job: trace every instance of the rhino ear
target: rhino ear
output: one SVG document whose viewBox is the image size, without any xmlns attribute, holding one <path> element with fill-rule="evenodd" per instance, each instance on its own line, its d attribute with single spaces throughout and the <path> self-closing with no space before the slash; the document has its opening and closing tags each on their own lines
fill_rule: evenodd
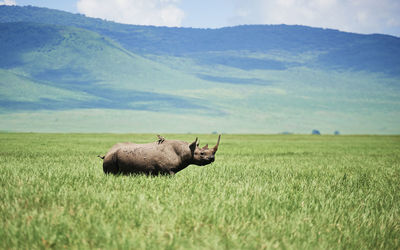
<svg viewBox="0 0 400 250">
<path fill-rule="evenodd" d="M 190 144 L 189 147 L 192 152 L 194 152 L 196 148 L 197 144 L 197 142 L 198 138 L 196 137 L 195 141 Z"/>
</svg>

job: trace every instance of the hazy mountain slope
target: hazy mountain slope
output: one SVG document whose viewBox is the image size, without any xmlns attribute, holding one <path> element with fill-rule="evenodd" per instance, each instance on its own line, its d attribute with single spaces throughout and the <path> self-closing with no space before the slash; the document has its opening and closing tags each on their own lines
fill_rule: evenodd
<svg viewBox="0 0 400 250">
<path fill-rule="evenodd" d="M 56 109 L 61 107 L 56 105 L 56 103 L 70 106 L 82 102 L 95 102 L 99 99 L 86 93 L 69 90 L 35 82 L 33 80 L 21 75 L 16 74 L 6 70 L 0 69 L 0 112 L 4 112 L 9 113 L 18 110 L 50 109 Z"/>
<path fill-rule="evenodd" d="M 135 55 L 125 50 L 110 40 L 98 34 L 86 30 L 69 27 L 29 23 L 2 23 L 0 27 L 0 51 L 3 56 L 0 60 L 0 64 L 2 68 L 0 80 L 3 86 L 8 83 L 12 82 L 12 87 L 6 91 L 2 92 L 3 103 L 7 103 L 8 109 L 23 109 L 91 108 L 140 109 L 138 110 L 167 109 L 173 108 L 182 109 L 199 109 L 204 107 L 192 102 L 187 98 L 161 92 L 178 87 L 176 80 L 187 79 L 185 75 Z M 44 96 L 38 99 L 40 95 L 36 95 L 35 103 L 17 93 L 18 88 L 30 88 L 35 89 L 41 88 Z M 152 87 L 148 84 L 153 78 L 158 80 Z M 194 88 L 190 83 L 182 88 Z M 53 91 L 52 97 L 47 97 Z"/>
<path fill-rule="evenodd" d="M 138 54 L 163 54 L 175 56 L 193 57 L 197 60 L 197 53 L 214 52 L 240 51 L 249 52 L 268 53 L 272 51 L 285 51 L 297 55 L 313 51 L 319 53 L 311 60 L 299 64 L 316 68 L 382 72 L 400 76 L 400 38 L 384 35 L 364 35 L 342 32 L 336 30 L 315 28 L 300 26 L 276 25 L 252 25 L 213 29 L 170 28 L 164 27 L 125 25 L 82 16 L 61 11 L 32 7 L 0 6 L 0 22 L 16 22 L 24 21 L 72 26 L 80 27 L 94 31 L 107 36 L 117 41 L 125 48 Z M 280 67 L 290 67 L 294 64 L 282 64 L 282 60 L 277 60 L 258 58 L 258 62 L 254 60 L 248 61 L 242 59 L 248 56 L 231 56 L 230 60 L 224 60 L 225 56 L 219 57 L 202 57 L 200 61 L 205 63 L 220 64 L 224 65 L 231 60 L 236 60 L 240 68 L 264 68 L 268 69 L 271 64 L 273 68 Z"/>
<path fill-rule="evenodd" d="M 399 38 L 383 35 L 363 35 L 299 26 L 273 25 L 256 25 L 214 29 L 195 29 L 124 25 L 54 10 L 32 7 L 0 6 L 0 130 L 28 131 L 143 132 L 187 132 L 276 133 L 285 131 L 308 134 L 312 129 L 318 129 L 323 133 L 332 133 L 336 130 L 346 133 L 400 133 L 400 47 Z"/>
</svg>

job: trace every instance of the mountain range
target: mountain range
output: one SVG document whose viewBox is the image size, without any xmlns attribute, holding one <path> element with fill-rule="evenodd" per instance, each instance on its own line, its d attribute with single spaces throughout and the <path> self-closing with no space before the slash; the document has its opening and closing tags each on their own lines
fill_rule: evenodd
<svg viewBox="0 0 400 250">
<path fill-rule="evenodd" d="M 366 35 L 342 32 L 337 30 L 287 25 L 247 25 L 214 29 L 176 28 L 121 24 L 56 10 L 29 6 L 23 7 L 2 5 L 0 12 L 0 131 L 75 132 L 101 132 L 256 133 L 309 133 L 316 128 L 323 134 L 333 134 L 334 130 L 346 134 L 400 134 L 400 38 L 381 34 Z"/>
</svg>

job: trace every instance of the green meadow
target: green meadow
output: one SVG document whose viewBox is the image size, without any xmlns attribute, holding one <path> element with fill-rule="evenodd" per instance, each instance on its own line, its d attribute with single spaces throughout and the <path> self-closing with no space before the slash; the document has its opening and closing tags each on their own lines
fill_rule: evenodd
<svg viewBox="0 0 400 250">
<path fill-rule="evenodd" d="M 172 177 L 160 176 L 114 176 L 102 174 L 102 160 L 95 156 L 105 153 L 115 143 L 125 141 L 143 143 L 156 140 L 155 134 L 69 134 L 0 133 L 0 249 L 78 248 L 129 249 L 368 249 L 400 249 L 400 136 L 230 135 L 222 135 L 220 147 L 214 163 L 205 167 L 191 166 Z M 215 145 L 217 135 L 165 134 L 165 138 L 192 141 L 198 135 L 202 144 Z"/>
</svg>

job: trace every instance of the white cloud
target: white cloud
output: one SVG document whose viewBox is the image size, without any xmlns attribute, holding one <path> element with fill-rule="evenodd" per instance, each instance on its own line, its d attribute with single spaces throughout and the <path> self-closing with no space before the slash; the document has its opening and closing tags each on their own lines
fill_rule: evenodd
<svg viewBox="0 0 400 250">
<path fill-rule="evenodd" d="M 238 24 L 298 24 L 310 26 L 339 29 L 345 31 L 363 33 L 384 33 L 400 35 L 400 1 L 396 0 L 296 0 L 249 0 L 245 1 L 235 0 L 236 14 L 231 20 L 231 24 L 235 25 Z"/>
<path fill-rule="evenodd" d="M 16 4 L 15 0 L 3 0 L 5 1 L 1 1 L 0 4 L 1 5 L 16 5 Z"/>
<path fill-rule="evenodd" d="M 184 18 L 184 11 L 177 7 L 179 0 L 117 0 L 113 1 L 105 0 L 79 0 L 77 3 L 77 8 L 79 12 L 91 17 L 101 18 L 121 23 L 145 25 L 168 26 L 181 26 L 182 19 Z"/>
</svg>

